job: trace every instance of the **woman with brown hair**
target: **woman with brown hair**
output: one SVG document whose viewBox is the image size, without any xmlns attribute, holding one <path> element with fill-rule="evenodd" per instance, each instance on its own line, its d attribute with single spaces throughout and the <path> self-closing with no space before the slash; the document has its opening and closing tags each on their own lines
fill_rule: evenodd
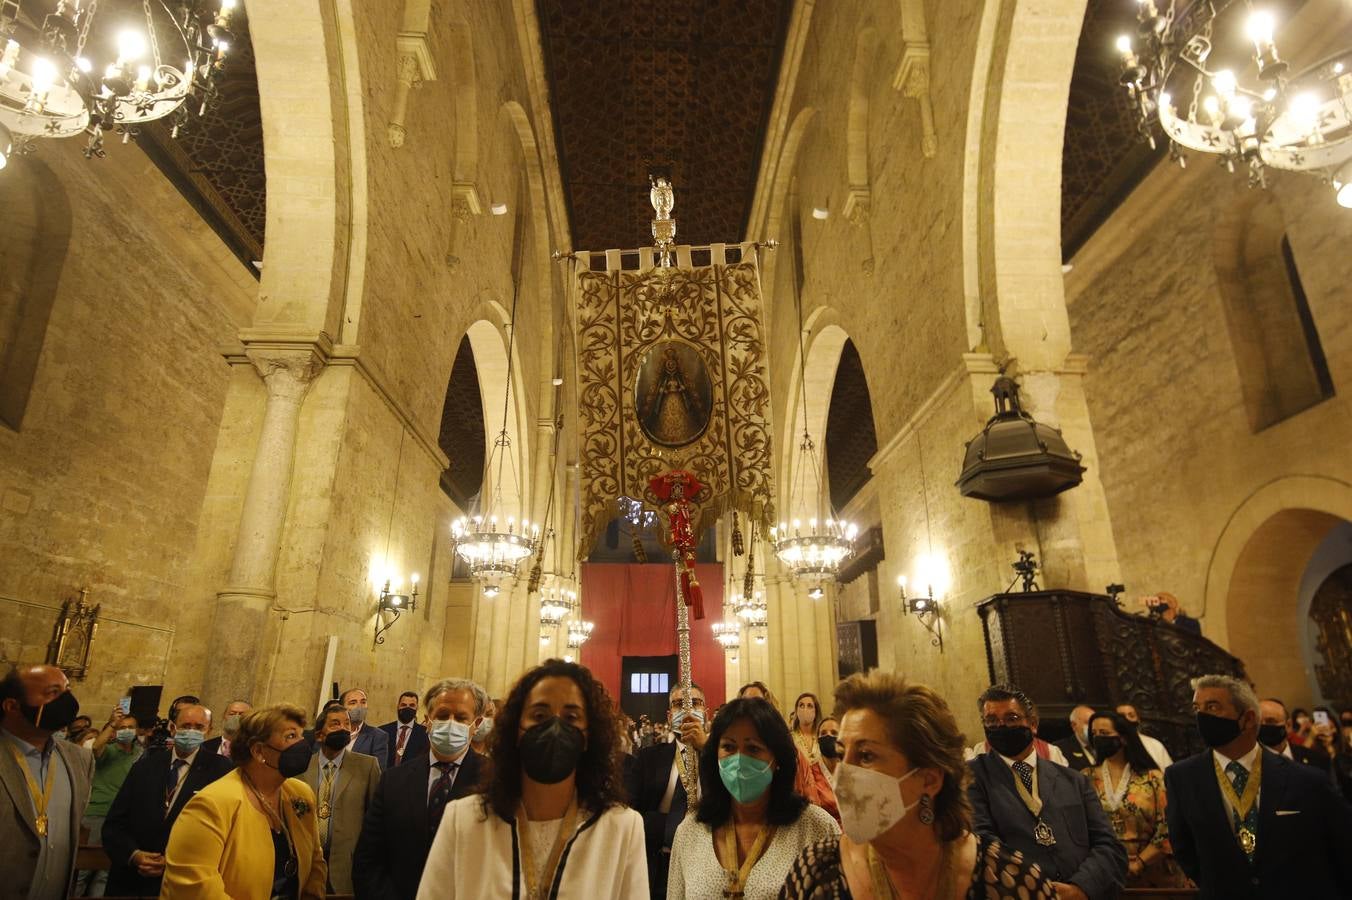
<svg viewBox="0 0 1352 900">
<path fill-rule="evenodd" d="M 160 896 L 170 898 L 232 898 L 236 900 L 322 900 L 326 892 L 327 869 L 318 832 L 315 798 L 312 789 L 297 777 L 310 765 L 311 747 L 303 737 L 307 717 L 298 707 L 283 704 L 253 711 L 244 717 L 229 749 L 237 768 L 198 792 L 185 806 L 175 822 L 165 852 L 165 870 Z"/>
<path fill-rule="evenodd" d="M 811 764 L 816 764 L 821 760 L 817 739 L 817 726 L 821 718 L 820 702 L 814 694 L 806 692 L 800 695 L 795 702 L 794 709 L 790 715 L 789 726 L 795 744 Z"/>
<path fill-rule="evenodd" d="M 514 897 L 532 900 L 607 900 L 611 898 L 646 898 L 649 893 L 642 816 L 622 804 L 618 720 L 609 696 L 587 668 L 553 658 L 526 673 L 513 687 L 498 713 L 490 740 L 493 772 L 480 793 L 448 803 L 430 850 L 418 891 L 418 900 L 454 900 Z"/>
<path fill-rule="evenodd" d="M 907 682 L 902 676 L 874 671 L 866 675 L 855 674 L 838 685 L 834 697 L 841 726 L 838 743 L 844 755 L 834 777 L 845 836 L 813 844 L 799 856 L 781 892 L 782 900 L 845 898 L 888 900 L 901 896 L 955 900 L 1011 900 L 1015 898 L 1054 898 L 1053 888 L 1037 866 L 971 832 L 971 810 L 965 789 L 964 739 L 945 700 L 927 686 Z"/>
</svg>

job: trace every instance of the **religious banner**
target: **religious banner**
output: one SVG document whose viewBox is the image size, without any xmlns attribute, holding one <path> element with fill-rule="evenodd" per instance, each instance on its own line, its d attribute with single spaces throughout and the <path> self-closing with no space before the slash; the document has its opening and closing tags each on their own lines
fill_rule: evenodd
<svg viewBox="0 0 1352 900">
<path fill-rule="evenodd" d="M 685 470 L 702 484 L 694 530 L 696 536 L 730 509 L 766 525 L 772 518 L 770 411 L 762 305 L 756 244 L 709 247 L 709 265 L 692 266 L 690 247 L 675 248 L 676 265 L 654 267 L 652 251 L 574 254 L 577 272 L 574 323 L 577 348 L 582 516 L 578 553 L 584 559 L 607 524 L 621 512 L 621 498 L 642 501 L 654 511 L 665 501 L 650 488 L 650 480 L 672 470 Z"/>
</svg>

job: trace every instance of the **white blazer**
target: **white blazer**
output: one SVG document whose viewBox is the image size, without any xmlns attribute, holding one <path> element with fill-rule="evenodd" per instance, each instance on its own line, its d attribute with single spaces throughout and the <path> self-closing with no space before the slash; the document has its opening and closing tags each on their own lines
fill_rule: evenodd
<svg viewBox="0 0 1352 900">
<path fill-rule="evenodd" d="M 490 812 L 484 817 L 481 795 L 473 795 L 448 803 L 431 847 L 417 893 L 417 900 L 520 900 L 527 892 L 520 871 L 515 826 Z M 648 900 L 649 891 L 642 816 L 637 811 L 616 806 L 599 815 L 581 812 L 576 835 L 566 844 L 559 863 L 558 890 L 547 895 L 553 900 Z"/>
</svg>

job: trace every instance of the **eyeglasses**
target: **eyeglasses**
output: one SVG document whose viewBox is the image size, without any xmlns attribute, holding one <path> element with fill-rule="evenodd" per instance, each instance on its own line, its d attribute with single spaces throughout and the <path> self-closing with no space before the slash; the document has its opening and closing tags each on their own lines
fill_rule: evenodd
<svg viewBox="0 0 1352 900">
<path fill-rule="evenodd" d="M 989 728 L 999 727 L 1003 725 L 1010 727 L 1017 727 L 1021 725 L 1026 721 L 1026 717 L 1018 713 L 1010 712 L 1005 715 L 1002 719 L 991 716 L 983 717 L 983 726 Z"/>
</svg>

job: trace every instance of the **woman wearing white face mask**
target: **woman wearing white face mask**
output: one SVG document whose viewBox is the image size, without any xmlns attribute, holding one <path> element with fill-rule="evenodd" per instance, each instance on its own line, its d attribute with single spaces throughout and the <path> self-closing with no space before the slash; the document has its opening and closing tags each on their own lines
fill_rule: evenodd
<svg viewBox="0 0 1352 900">
<path fill-rule="evenodd" d="M 1053 888 L 1038 868 L 995 842 L 987 842 L 971 833 L 971 810 L 965 791 L 964 739 L 945 700 L 925 685 L 907 683 L 901 676 L 876 671 L 848 678 L 836 687 L 835 699 L 840 721 L 839 748 L 844 753 L 834 777 L 845 836 L 811 845 L 798 857 L 779 895 L 783 900 L 924 898 L 928 900 L 1012 900 L 1016 898 L 1054 898 Z"/>
</svg>

